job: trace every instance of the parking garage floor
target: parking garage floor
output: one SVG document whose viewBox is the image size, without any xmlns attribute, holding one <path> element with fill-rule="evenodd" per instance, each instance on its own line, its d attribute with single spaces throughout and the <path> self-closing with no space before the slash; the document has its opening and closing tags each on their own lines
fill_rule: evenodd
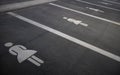
<svg viewBox="0 0 120 75">
<path fill-rule="evenodd" d="M 2 75 L 120 75 L 120 33 L 120 1 L 116 0 L 80 0 L 56 0 L 58 1 L 54 1 L 43 3 L 38 5 L 25 8 L 2 13 L 0 15 L 0 59 L 0 63 L 2 70 Z M 38 62 L 38 58 L 35 62 L 33 62 L 28 59 L 33 57 L 31 56 L 35 56 L 44 61 L 44 63 Z M 19 62 L 26 56 L 33 51 L 36 51 L 36 53 L 32 54 L 22 62 Z M 11 47 L 6 47 L 6 43 L 7 45 L 8 46 L 11 44 L 13 45 Z M 40 64 L 39 66 L 35 65 L 36 63 Z M 28 53 L 26 52 L 24 51 L 28 51 Z M 13 53 L 9 52 L 12 51 Z"/>
</svg>

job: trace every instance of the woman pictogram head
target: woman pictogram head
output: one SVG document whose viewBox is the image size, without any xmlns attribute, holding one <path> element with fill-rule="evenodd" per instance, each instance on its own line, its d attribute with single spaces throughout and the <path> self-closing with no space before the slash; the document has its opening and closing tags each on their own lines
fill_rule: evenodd
<svg viewBox="0 0 120 75">
<path fill-rule="evenodd" d="M 13 43 L 12 42 L 8 42 L 4 44 L 5 47 L 9 47 L 13 46 Z"/>
</svg>

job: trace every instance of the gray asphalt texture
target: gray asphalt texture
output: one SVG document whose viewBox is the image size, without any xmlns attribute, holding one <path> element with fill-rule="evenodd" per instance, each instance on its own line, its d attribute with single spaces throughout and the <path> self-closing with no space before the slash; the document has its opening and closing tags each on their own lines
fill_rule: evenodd
<svg viewBox="0 0 120 75">
<path fill-rule="evenodd" d="M 0 5 L 2 5 L 14 3 L 22 2 L 27 1 L 32 1 L 30 0 L 0 0 Z"/>
<path fill-rule="evenodd" d="M 88 49 L 82 46 L 76 44 L 72 42 L 54 34 L 25 22 L 7 14 L 0 14 L 0 65 L 2 70 L 2 74 L 0 75 L 120 75 L 120 62 L 118 62 L 102 55 Z M 13 12 L 33 20 L 50 27 L 60 31 L 74 37 L 84 41 L 98 47 L 120 56 L 120 26 L 100 20 L 93 18 L 80 14 L 67 10 L 63 9 L 53 6 L 48 3 L 43 4 L 39 5 L 36 6 L 18 10 Z M 74 9 L 87 13 L 101 17 L 115 21 L 120 22 L 120 16 L 119 11 L 115 11 L 87 4 L 79 2 L 75 0 L 61 0 L 57 1 L 52 3 L 54 3 Z M 36 67 L 35 65 L 28 61 L 27 60 L 21 64 L 17 62 L 16 56 L 11 55 L 8 51 L 8 50 L 10 50 L 3 45 L 7 42 L 12 42 L 16 45 L 23 45 L 29 49 L 39 51 L 34 55 L 44 60 L 46 62 L 39 67 Z M 77 25 L 77 26 L 73 23 L 71 23 L 63 19 L 63 17 L 67 17 L 82 20 L 83 22 L 88 24 L 88 28 L 81 25 Z M 104 11 L 106 12 L 104 13 L 96 12 L 88 9 L 84 7 L 91 7 L 100 9 Z M 83 1 L 88 1 L 92 3 L 96 3 L 97 5 L 97 0 L 85 0 Z M 110 7 L 120 9 L 118 5 L 114 5 L 112 6 L 108 6 Z"/>
</svg>

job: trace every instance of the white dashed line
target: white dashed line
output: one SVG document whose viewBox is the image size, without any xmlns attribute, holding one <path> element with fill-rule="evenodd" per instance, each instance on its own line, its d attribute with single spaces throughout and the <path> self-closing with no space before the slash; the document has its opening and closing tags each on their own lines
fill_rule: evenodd
<svg viewBox="0 0 120 75">
<path fill-rule="evenodd" d="M 118 22 L 107 19 L 100 17 L 96 16 L 86 13 L 80 11 L 70 8 L 63 6 L 53 3 L 49 3 L 50 5 L 58 7 L 64 9 L 74 12 L 84 15 L 97 19 L 108 22 L 113 24 L 120 25 L 120 23 Z"/>
<path fill-rule="evenodd" d="M 32 20 L 17 14 L 12 12 L 10 12 L 6 13 L 17 18 L 21 20 L 31 24 L 38 27 L 50 32 L 57 35 L 70 41 L 82 46 L 87 48 L 98 53 L 110 58 L 119 62 L 120 62 L 120 56 L 114 54 L 102 49 L 97 47 L 93 45 L 83 41 L 71 36 L 59 31 L 52 28 L 44 25 Z"/>
</svg>

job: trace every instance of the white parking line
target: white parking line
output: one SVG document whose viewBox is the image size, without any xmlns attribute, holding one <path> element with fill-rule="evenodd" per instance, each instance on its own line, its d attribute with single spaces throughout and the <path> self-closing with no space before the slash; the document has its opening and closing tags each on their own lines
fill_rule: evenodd
<svg viewBox="0 0 120 75">
<path fill-rule="evenodd" d="M 120 5 L 120 3 L 119 2 L 115 2 L 110 0 L 102 0 L 110 3 L 111 3 Z"/>
<path fill-rule="evenodd" d="M 120 62 L 120 56 L 114 54 L 102 49 L 97 47 L 93 45 L 83 41 L 71 36 L 59 31 L 52 28 L 44 25 L 32 20 L 17 14 L 12 12 L 10 12 L 6 13 L 21 20 L 31 24 L 38 27 L 50 32 L 57 35 L 70 41 L 82 46 L 87 48 L 98 53 L 110 58 L 119 62 Z"/>
<path fill-rule="evenodd" d="M 88 4 L 93 5 L 104 8 L 116 11 L 120 11 L 119 9 L 115 9 L 115 8 L 108 7 L 101 5 L 96 4 L 85 1 L 81 0 L 75 0 L 77 1 Z"/>
<path fill-rule="evenodd" d="M 70 8 L 63 6 L 53 3 L 49 3 L 50 5 L 58 7 L 64 9 L 78 13 L 84 15 L 97 19 L 108 22 L 113 24 L 120 25 L 120 23 L 118 22 L 107 19 L 100 17 L 96 16 L 86 13 L 80 11 Z"/>
</svg>

